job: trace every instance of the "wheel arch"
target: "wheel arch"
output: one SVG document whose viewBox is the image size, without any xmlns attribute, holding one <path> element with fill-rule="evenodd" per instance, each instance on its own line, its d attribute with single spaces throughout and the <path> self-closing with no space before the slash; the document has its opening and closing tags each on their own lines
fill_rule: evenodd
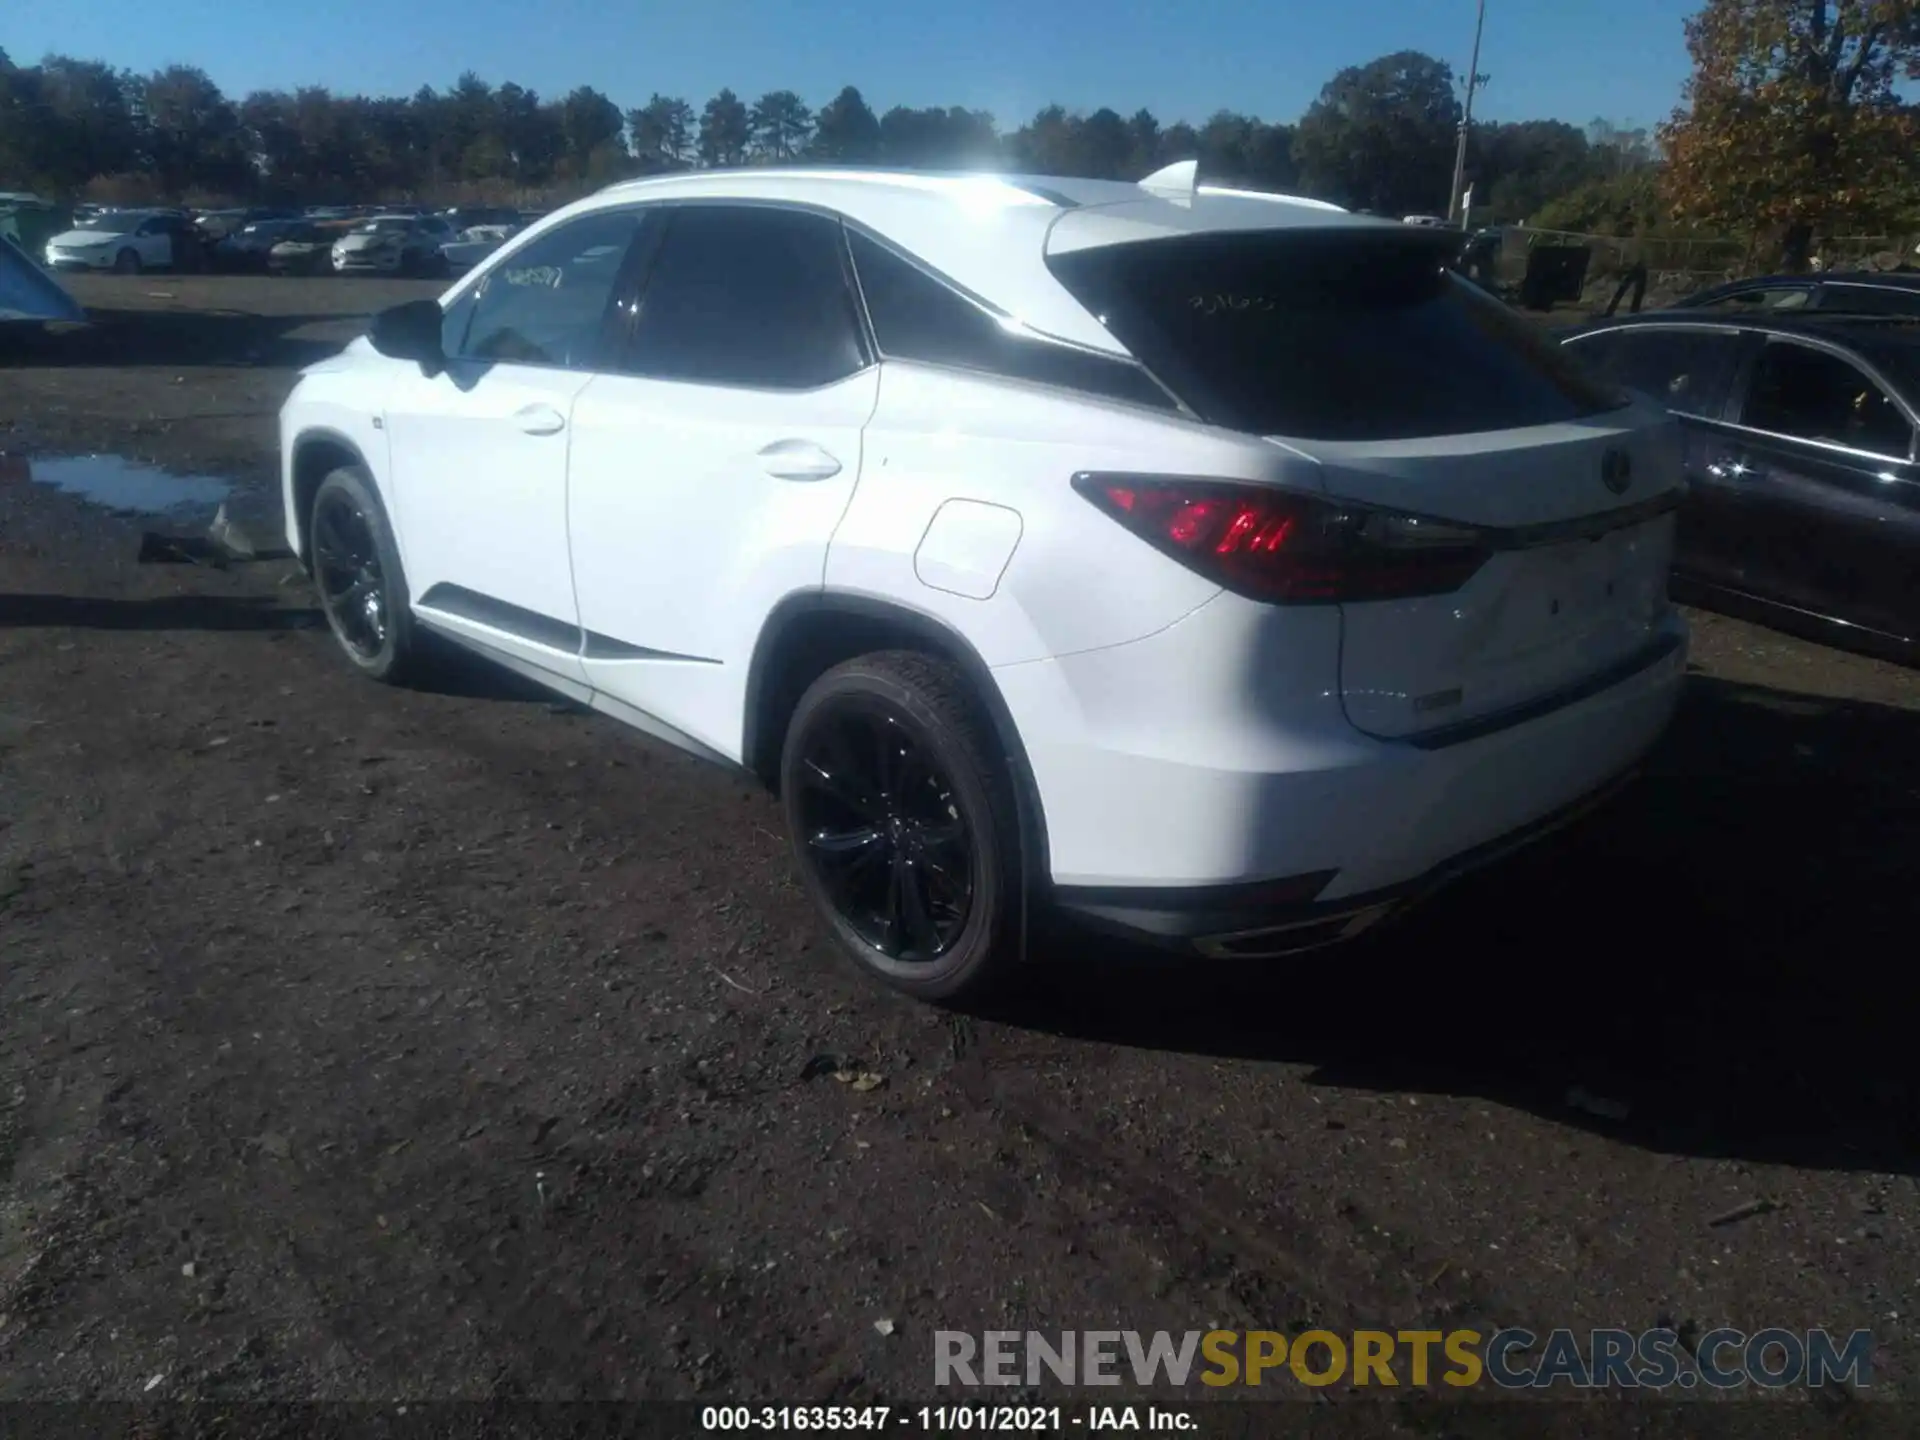
<svg viewBox="0 0 1920 1440">
<path fill-rule="evenodd" d="M 311 569 L 309 526 L 314 497 L 327 475 L 344 466 L 355 466 L 372 475 L 363 452 L 355 442 L 339 431 L 326 427 L 311 427 L 300 432 L 292 447 L 291 478 L 291 502 L 294 508 L 289 520 L 298 538 L 296 554 L 301 566 Z"/>
<path fill-rule="evenodd" d="M 1015 783 L 1024 873 L 1028 886 L 1045 885 L 1051 873 L 1044 814 L 1037 785 L 1022 739 L 997 683 L 972 643 L 944 621 L 898 603 L 865 596 L 829 591 L 791 595 L 774 608 L 763 625 L 749 665 L 741 753 L 744 766 L 777 794 L 781 753 L 791 716 L 806 688 L 828 668 L 859 655 L 885 649 L 919 650 L 949 661 L 962 673 L 986 717 Z"/>
</svg>

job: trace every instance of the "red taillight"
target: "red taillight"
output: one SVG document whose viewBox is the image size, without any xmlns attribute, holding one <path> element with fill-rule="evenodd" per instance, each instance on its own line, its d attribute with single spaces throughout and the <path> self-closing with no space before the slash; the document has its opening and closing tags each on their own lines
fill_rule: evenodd
<svg viewBox="0 0 1920 1440">
<path fill-rule="evenodd" d="M 1267 487 L 1234 483 L 1081 474 L 1072 482 L 1078 491 L 1140 538 L 1228 589 L 1263 601 L 1291 603 L 1355 602 L 1439 594 L 1457 590 L 1485 563 L 1491 552 L 1483 537 L 1471 528 L 1337 503 Z"/>
</svg>

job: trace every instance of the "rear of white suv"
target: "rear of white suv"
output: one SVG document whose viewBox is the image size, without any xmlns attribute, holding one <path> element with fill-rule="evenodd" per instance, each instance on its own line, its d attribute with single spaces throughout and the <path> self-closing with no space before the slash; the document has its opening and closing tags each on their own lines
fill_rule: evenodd
<svg viewBox="0 0 1920 1440">
<path fill-rule="evenodd" d="M 1446 271 L 1448 236 L 1297 203 L 1200 190 L 1177 201 L 1124 186 L 784 172 L 692 176 L 621 187 L 536 226 L 424 314 L 402 316 L 305 378 L 283 413 L 290 543 L 311 562 L 340 643 L 369 674 L 397 677 L 418 623 L 654 734 L 759 773 L 782 792 L 806 889 L 845 952 L 885 980 L 927 998 L 957 998 L 1007 971 L 1033 905 L 1051 901 L 1096 923 L 1207 955 L 1275 955 L 1346 937 L 1448 877 L 1577 813 L 1627 773 L 1667 723 L 1685 666 L 1685 629 L 1664 595 L 1679 470 L 1672 422 L 1583 378 L 1523 321 Z"/>
<path fill-rule="evenodd" d="M 1177 218 L 1193 232 L 1171 234 L 1152 202 L 1074 208 L 1051 227 L 1047 263 L 1057 279 L 1180 401 L 1184 414 L 1148 418 L 1053 396 L 1044 424 L 1007 393 L 990 402 L 893 366 L 869 430 L 870 459 L 915 449 L 887 488 L 861 488 L 829 559 L 828 585 L 905 587 L 911 580 L 858 557 L 869 508 L 894 510 L 949 409 L 976 447 L 968 463 L 1024 480 L 998 499 L 1020 513 L 1021 539 L 993 586 L 1041 630 L 1045 653 L 993 665 L 992 678 L 1018 729 L 1042 814 L 1053 899 L 1095 921 L 1217 954 L 1278 954 L 1349 936 L 1463 868 L 1541 832 L 1606 794 L 1665 728 L 1685 669 L 1686 630 L 1665 594 L 1680 469 L 1672 423 L 1583 377 L 1520 318 L 1447 272 L 1447 235 L 1365 224 L 1245 229 L 1250 205 L 1201 202 Z M 1136 543 L 1123 554 L 1085 524 L 1087 511 Z M 1241 224 L 1208 229 L 1210 208 Z"/>
</svg>

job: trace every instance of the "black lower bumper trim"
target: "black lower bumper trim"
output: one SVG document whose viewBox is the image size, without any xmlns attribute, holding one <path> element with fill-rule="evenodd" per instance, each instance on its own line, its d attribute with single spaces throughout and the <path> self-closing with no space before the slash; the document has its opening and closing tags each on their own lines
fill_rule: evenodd
<svg viewBox="0 0 1920 1440">
<path fill-rule="evenodd" d="M 1290 954 L 1353 938 L 1378 922 L 1421 901 L 1462 875 L 1495 863 L 1601 808 L 1631 784 L 1640 771 L 1637 763 L 1569 804 L 1520 828 L 1450 858 L 1417 877 L 1391 887 L 1330 901 L 1289 904 L 1249 904 L 1256 895 L 1293 882 L 1268 882 L 1202 889 L 1081 887 L 1059 886 L 1053 892 L 1054 904 L 1071 917 L 1094 928 L 1165 947 L 1219 957 Z M 1230 897 L 1247 897 L 1236 905 Z"/>
</svg>

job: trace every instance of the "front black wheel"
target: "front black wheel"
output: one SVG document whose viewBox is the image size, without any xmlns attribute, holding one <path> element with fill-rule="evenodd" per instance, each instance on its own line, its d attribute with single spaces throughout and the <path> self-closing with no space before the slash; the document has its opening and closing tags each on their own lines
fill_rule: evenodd
<svg viewBox="0 0 1920 1440">
<path fill-rule="evenodd" d="M 356 465 L 333 470 L 323 481 L 315 494 L 308 530 L 312 572 L 329 625 L 342 650 L 360 671 L 376 679 L 395 684 L 406 677 L 415 661 L 416 648 L 407 587 L 385 512 L 370 477 Z"/>
<path fill-rule="evenodd" d="M 895 650 L 861 657 L 826 672 L 803 696 L 790 723 L 782 758 L 782 790 L 790 834 L 806 887 L 842 951 L 865 969 L 905 992 L 934 1001 L 974 1000 L 1002 979 L 1012 966 L 1023 897 L 1017 807 L 993 734 L 958 671 L 932 656 Z"/>
</svg>

